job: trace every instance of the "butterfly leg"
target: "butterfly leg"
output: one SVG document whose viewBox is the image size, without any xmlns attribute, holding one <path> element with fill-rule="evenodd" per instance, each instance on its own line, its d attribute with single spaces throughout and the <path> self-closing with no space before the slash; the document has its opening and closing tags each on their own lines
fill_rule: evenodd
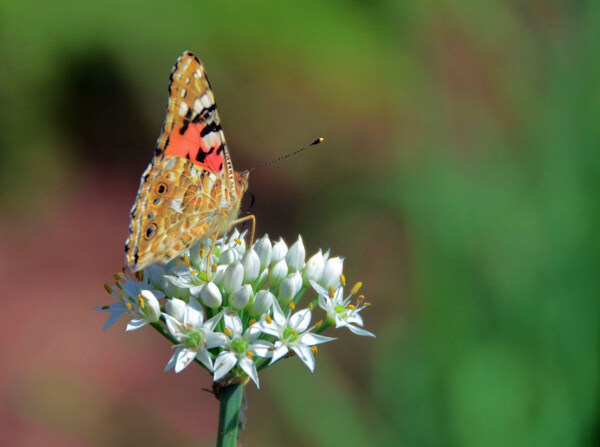
<svg viewBox="0 0 600 447">
<path fill-rule="evenodd" d="M 251 237 L 250 245 L 251 247 L 254 243 L 255 229 L 256 223 L 256 219 L 254 215 L 248 215 L 233 221 L 233 225 L 249 220 L 253 221 L 252 222 Z"/>
<path fill-rule="evenodd" d="M 210 262 L 216 243 L 218 237 L 216 235 L 212 237 L 211 236 L 212 241 L 211 248 L 208 255 L 206 263 L 206 282 L 210 282 L 210 276 L 211 266 Z"/>
</svg>

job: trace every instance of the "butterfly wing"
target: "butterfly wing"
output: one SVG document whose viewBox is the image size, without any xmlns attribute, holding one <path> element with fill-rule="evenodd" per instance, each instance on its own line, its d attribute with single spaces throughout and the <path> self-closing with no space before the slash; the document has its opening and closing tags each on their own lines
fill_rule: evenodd
<svg viewBox="0 0 600 447">
<path fill-rule="evenodd" d="M 142 175 L 136 199 L 130 213 L 129 235 L 125 244 L 126 264 L 129 269 L 136 271 L 156 262 L 167 262 L 203 238 L 215 235 L 225 227 L 223 220 L 232 221 L 237 216 L 241 197 L 237 196 L 233 170 L 212 92 L 202 64 L 199 58 L 191 52 L 184 52 L 178 59 L 172 71 L 166 119 L 156 147 L 153 160 Z M 221 197 L 232 198 L 224 202 Z"/>
</svg>

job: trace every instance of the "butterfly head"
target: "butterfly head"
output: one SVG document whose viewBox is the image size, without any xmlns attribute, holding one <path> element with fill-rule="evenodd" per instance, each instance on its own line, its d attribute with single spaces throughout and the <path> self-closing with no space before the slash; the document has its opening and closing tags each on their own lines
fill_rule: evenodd
<svg viewBox="0 0 600 447">
<path fill-rule="evenodd" d="M 234 176 L 235 188 L 235 192 L 237 197 L 242 197 L 248 187 L 248 183 L 249 171 L 245 171 L 241 172 L 236 172 Z"/>
</svg>

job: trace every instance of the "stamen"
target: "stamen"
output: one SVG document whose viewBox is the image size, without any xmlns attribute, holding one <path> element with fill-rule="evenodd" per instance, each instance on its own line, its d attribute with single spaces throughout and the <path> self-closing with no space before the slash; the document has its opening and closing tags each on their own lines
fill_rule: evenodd
<svg viewBox="0 0 600 447">
<path fill-rule="evenodd" d="M 223 332 L 224 332 L 225 335 L 230 336 L 232 335 L 232 331 L 228 328 L 225 328 Z"/>
<path fill-rule="evenodd" d="M 143 310 L 145 307 L 145 299 L 140 293 L 138 296 L 138 306 Z"/>
<path fill-rule="evenodd" d="M 354 286 L 351 291 L 351 294 L 355 294 L 359 291 L 362 286 L 362 282 L 357 282 Z"/>
<path fill-rule="evenodd" d="M 272 323 L 272 319 L 271 317 L 267 315 L 265 319 L 266 319 L 267 323 L 270 324 Z"/>
<path fill-rule="evenodd" d="M 195 270 L 193 268 L 190 272 L 191 274 L 196 275 L 199 273 Z"/>
<path fill-rule="evenodd" d="M 123 276 L 123 273 L 119 272 L 119 273 L 113 275 L 113 277 L 115 280 L 117 282 L 121 280 Z"/>
<path fill-rule="evenodd" d="M 135 271 L 135 276 L 138 281 L 142 281 L 143 279 L 143 272 L 141 271 L 137 271 L 136 273 Z"/>
<path fill-rule="evenodd" d="M 293 302 L 290 302 L 289 305 L 290 309 L 294 310 L 295 308 L 295 306 Z"/>
<path fill-rule="evenodd" d="M 183 260 L 187 268 L 190 268 L 191 267 L 191 263 L 189 258 L 190 257 L 186 255 L 186 256 L 183 257 Z"/>
<path fill-rule="evenodd" d="M 115 284 L 116 286 L 119 290 L 123 290 L 123 288 L 120 282 L 118 282 Z"/>
<path fill-rule="evenodd" d="M 241 239 L 237 238 L 235 238 L 234 241 L 239 245 L 243 244 L 242 243 Z"/>
<path fill-rule="evenodd" d="M 314 307 L 312 301 L 309 305 L 310 310 L 313 311 Z"/>
<path fill-rule="evenodd" d="M 364 302 L 363 305 L 366 306 L 370 306 L 373 304 L 370 302 Z"/>
<path fill-rule="evenodd" d="M 251 319 L 248 324 L 250 325 L 248 326 L 251 326 L 256 323 L 256 320 L 255 319 Z"/>
<path fill-rule="evenodd" d="M 317 346 L 313 345 L 312 347 L 311 345 L 311 350 L 314 355 L 316 355 L 318 351 Z"/>
<path fill-rule="evenodd" d="M 134 307 L 132 303 L 127 301 L 126 306 L 129 310 L 133 312 L 134 311 Z"/>
<path fill-rule="evenodd" d="M 102 310 L 106 310 L 110 309 L 110 305 L 105 305 L 101 307 Z"/>
<path fill-rule="evenodd" d="M 214 273 L 217 271 L 217 266 L 216 264 L 212 264 L 211 267 L 211 272 Z"/>
<path fill-rule="evenodd" d="M 333 299 L 335 295 L 335 291 L 333 287 L 334 286 L 330 286 L 329 291 L 329 296 L 332 300 Z"/>
<path fill-rule="evenodd" d="M 231 310 L 228 312 L 227 311 L 227 315 L 230 316 L 235 315 L 235 311 Z"/>
<path fill-rule="evenodd" d="M 206 251 L 204 246 L 201 246 L 200 253 L 200 258 L 203 259 L 205 255 Z"/>
<path fill-rule="evenodd" d="M 348 309 L 352 310 L 356 308 L 356 306 L 352 304 L 350 304 L 347 306 L 347 310 Z"/>
<path fill-rule="evenodd" d="M 254 355 L 252 352 L 247 352 L 246 355 L 249 359 L 252 359 Z"/>
<path fill-rule="evenodd" d="M 340 278 L 341 285 L 345 287 L 346 285 L 346 280 L 344 275 L 342 274 L 341 273 Z"/>
<path fill-rule="evenodd" d="M 110 294 L 112 294 L 112 287 L 107 283 L 105 283 L 104 286 L 105 290 Z"/>
<path fill-rule="evenodd" d="M 323 324 L 323 320 L 319 320 L 321 321 L 318 321 L 315 325 L 316 328 L 318 328 Z"/>
</svg>

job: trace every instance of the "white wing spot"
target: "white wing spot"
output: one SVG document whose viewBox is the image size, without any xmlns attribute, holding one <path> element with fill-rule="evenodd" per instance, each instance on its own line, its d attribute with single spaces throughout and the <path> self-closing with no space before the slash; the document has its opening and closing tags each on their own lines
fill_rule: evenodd
<svg viewBox="0 0 600 447">
<path fill-rule="evenodd" d="M 193 76 L 196 78 L 201 78 L 202 76 L 202 72 L 200 68 L 199 68 L 194 72 Z"/>
<path fill-rule="evenodd" d="M 182 88 L 181 91 L 181 97 L 184 98 L 185 98 L 187 94 L 187 90 L 184 88 Z"/>
<path fill-rule="evenodd" d="M 183 212 L 182 205 L 182 198 L 176 198 L 172 200 L 171 201 L 169 205 L 173 210 L 179 213 Z"/>
<path fill-rule="evenodd" d="M 178 113 L 182 116 L 186 116 L 187 113 L 189 108 L 187 103 L 185 102 L 181 102 Z"/>
<path fill-rule="evenodd" d="M 204 108 L 200 99 L 201 98 L 196 98 L 193 105 L 194 112 L 196 112 L 196 114 L 199 114 L 202 110 Z"/>
<path fill-rule="evenodd" d="M 202 103 L 205 108 L 208 108 L 212 106 L 213 102 L 210 97 L 206 94 L 205 94 L 203 95 L 202 95 L 200 99 L 201 99 Z"/>
<path fill-rule="evenodd" d="M 191 80 L 191 78 L 186 78 L 184 82 L 186 83 L 184 84 L 190 84 Z"/>
</svg>

